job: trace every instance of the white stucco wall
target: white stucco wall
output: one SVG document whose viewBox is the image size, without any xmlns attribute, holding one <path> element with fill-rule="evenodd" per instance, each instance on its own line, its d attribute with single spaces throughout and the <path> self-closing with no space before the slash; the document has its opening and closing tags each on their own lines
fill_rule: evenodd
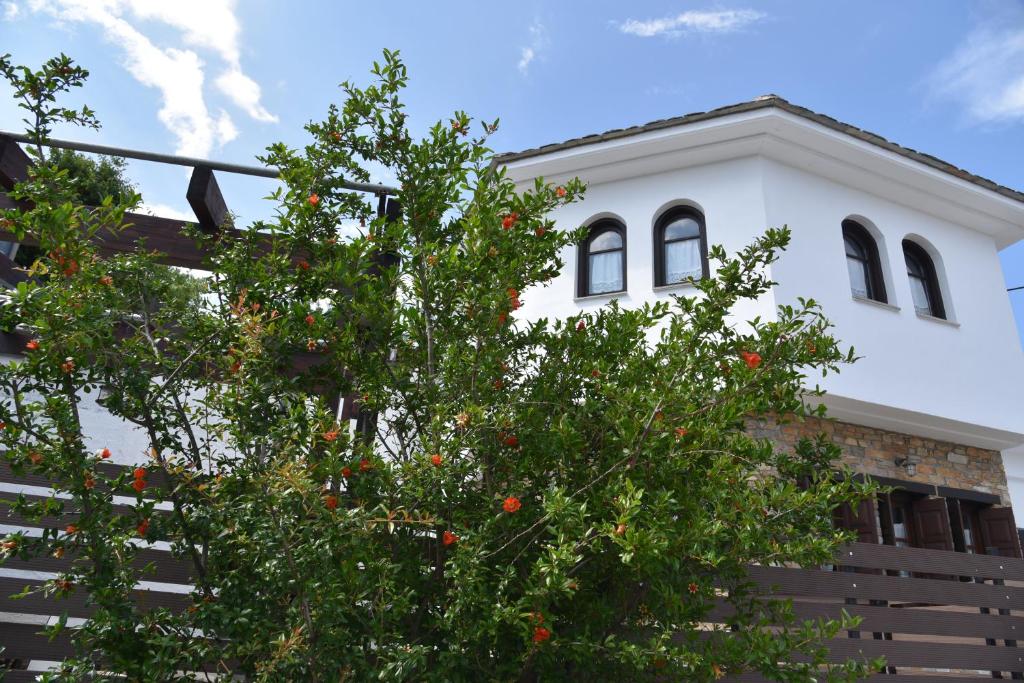
<svg viewBox="0 0 1024 683">
<path fill-rule="evenodd" d="M 653 288 L 653 223 L 660 211 L 674 202 L 686 201 L 704 210 L 709 243 L 723 244 L 730 253 L 747 244 L 766 227 L 788 225 L 793 232 L 791 245 L 771 274 L 780 283 L 771 296 L 733 313 L 742 319 L 773 316 L 776 303 L 793 303 L 798 295 L 821 301 L 840 338 L 865 358 L 823 382 L 834 415 L 854 422 L 992 448 L 1004 448 L 1024 441 L 1024 357 L 1015 328 L 993 237 L 936 216 L 758 155 L 590 185 L 584 201 L 555 211 L 556 225 L 570 228 L 588 222 L 592 217 L 609 213 L 621 218 L 627 226 L 627 293 L 574 300 L 578 256 L 574 248 L 565 251 L 566 270 L 542 291 L 523 292 L 525 317 L 559 317 L 606 304 L 612 297 L 629 306 L 669 295 Z M 852 299 L 840 223 L 852 216 L 868 221 L 879 234 L 890 307 Z M 950 322 L 920 318 L 913 308 L 902 250 L 902 239 L 914 235 L 935 251 Z M 694 291 L 683 286 L 674 292 Z"/>
</svg>

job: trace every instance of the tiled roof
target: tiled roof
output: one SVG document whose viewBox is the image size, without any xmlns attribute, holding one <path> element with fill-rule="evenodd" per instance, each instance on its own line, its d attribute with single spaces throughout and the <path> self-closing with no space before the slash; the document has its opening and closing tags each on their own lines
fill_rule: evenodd
<svg viewBox="0 0 1024 683">
<path fill-rule="evenodd" d="M 894 143 L 880 136 L 792 103 L 774 94 L 759 97 L 750 101 L 718 108 L 713 110 L 653 121 L 646 124 L 589 135 L 522 151 L 497 155 L 494 162 L 499 165 L 506 164 L 559 151 L 628 137 L 644 133 L 772 107 L 782 110 L 908 158 L 1016 201 L 1024 203 L 1024 193 L 971 173 L 935 157 Z"/>
</svg>

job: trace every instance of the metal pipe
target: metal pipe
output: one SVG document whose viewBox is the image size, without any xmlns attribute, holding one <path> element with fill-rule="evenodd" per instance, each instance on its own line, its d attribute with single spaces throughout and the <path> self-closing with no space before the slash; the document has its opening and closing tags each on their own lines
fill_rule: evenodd
<svg viewBox="0 0 1024 683">
<path fill-rule="evenodd" d="M 59 148 L 119 157 L 191 167 L 206 167 L 212 170 L 273 179 L 280 177 L 280 170 L 275 167 L 262 167 L 151 152 L 121 148 L 111 146 L 48 138 L 42 144 L 47 147 Z M 366 192 L 381 195 L 398 195 L 398 188 L 378 184 L 343 181 L 342 186 L 349 190 Z M 36 144 L 29 135 L 0 131 L 0 135 L 9 137 L 18 142 L 28 144 Z"/>
</svg>

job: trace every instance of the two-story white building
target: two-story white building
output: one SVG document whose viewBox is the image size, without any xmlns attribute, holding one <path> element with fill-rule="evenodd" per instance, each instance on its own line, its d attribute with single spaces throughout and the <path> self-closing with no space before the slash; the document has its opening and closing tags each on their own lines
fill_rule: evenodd
<svg viewBox="0 0 1024 683">
<path fill-rule="evenodd" d="M 524 292 L 528 315 L 555 317 L 601 306 L 616 298 L 625 306 L 694 290 L 684 279 L 708 274 L 708 243 L 738 251 L 767 227 L 789 226 L 793 241 L 770 274 L 779 284 L 771 294 L 735 314 L 738 319 L 773 316 L 777 305 L 813 296 L 836 325 L 836 335 L 864 358 L 823 382 L 832 422 L 751 424 L 751 428 L 787 446 L 803 435 L 827 431 L 843 449 L 844 461 L 898 489 L 844 519 L 867 541 L 993 553 L 1021 553 L 1009 501 L 1015 497 L 1024 505 L 1024 453 L 1017 468 L 1010 453 L 1024 442 L 1024 360 L 997 252 L 1024 237 L 1024 194 L 771 95 L 745 103 L 503 155 L 496 160 L 523 187 L 539 176 L 556 183 L 577 176 L 590 185 L 584 200 L 555 212 L 557 226 L 589 226 L 589 238 L 566 256 L 567 269 L 542 292 Z M 1008 487 L 1001 452 L 1020 477 Z"/>
</svg>

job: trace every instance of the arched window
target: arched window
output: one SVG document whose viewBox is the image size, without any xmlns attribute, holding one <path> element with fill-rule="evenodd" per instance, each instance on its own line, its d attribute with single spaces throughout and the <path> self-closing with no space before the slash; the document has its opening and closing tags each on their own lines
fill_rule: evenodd
<svg viewBox="0 0 1024 683">
<path fill-rule="evenodd" d="M 911 240 L 903 240 L 903 248 L 914 306 L 918 313 L 939 318 L 945 318 L 945 313 L 935 268 L 933 261 L 924 248 Z"/>
<path fill-rule="evenodd" d="M 660 286 L 669 285 L 685 281 L 690 278 L 698 279 L 708 276 L 706 235 L 703 215 L 698 211 L 689 207 L 677 207 L 666 212 L 659 218 L 655 226 L 655 285 Z"/>
<path fill-rule="evenodd" d="M 586 240 L 582 243 L 580 251 L 578 292 L 580 296 L 584 296 L 624 291 L 626 287 L 625 266 L 625 253 L 626 247 L 624 226 L 616 220 L 604 219 L 593 224 Z"/>
<path fill-rule="evenodd" d="M 860 224 L 851 220 L 844 220 L 842 225 L 851 290 L 854 296 L 887 303 L 887 299 L 876 242 L 869 232 Z"/>
</svg>

